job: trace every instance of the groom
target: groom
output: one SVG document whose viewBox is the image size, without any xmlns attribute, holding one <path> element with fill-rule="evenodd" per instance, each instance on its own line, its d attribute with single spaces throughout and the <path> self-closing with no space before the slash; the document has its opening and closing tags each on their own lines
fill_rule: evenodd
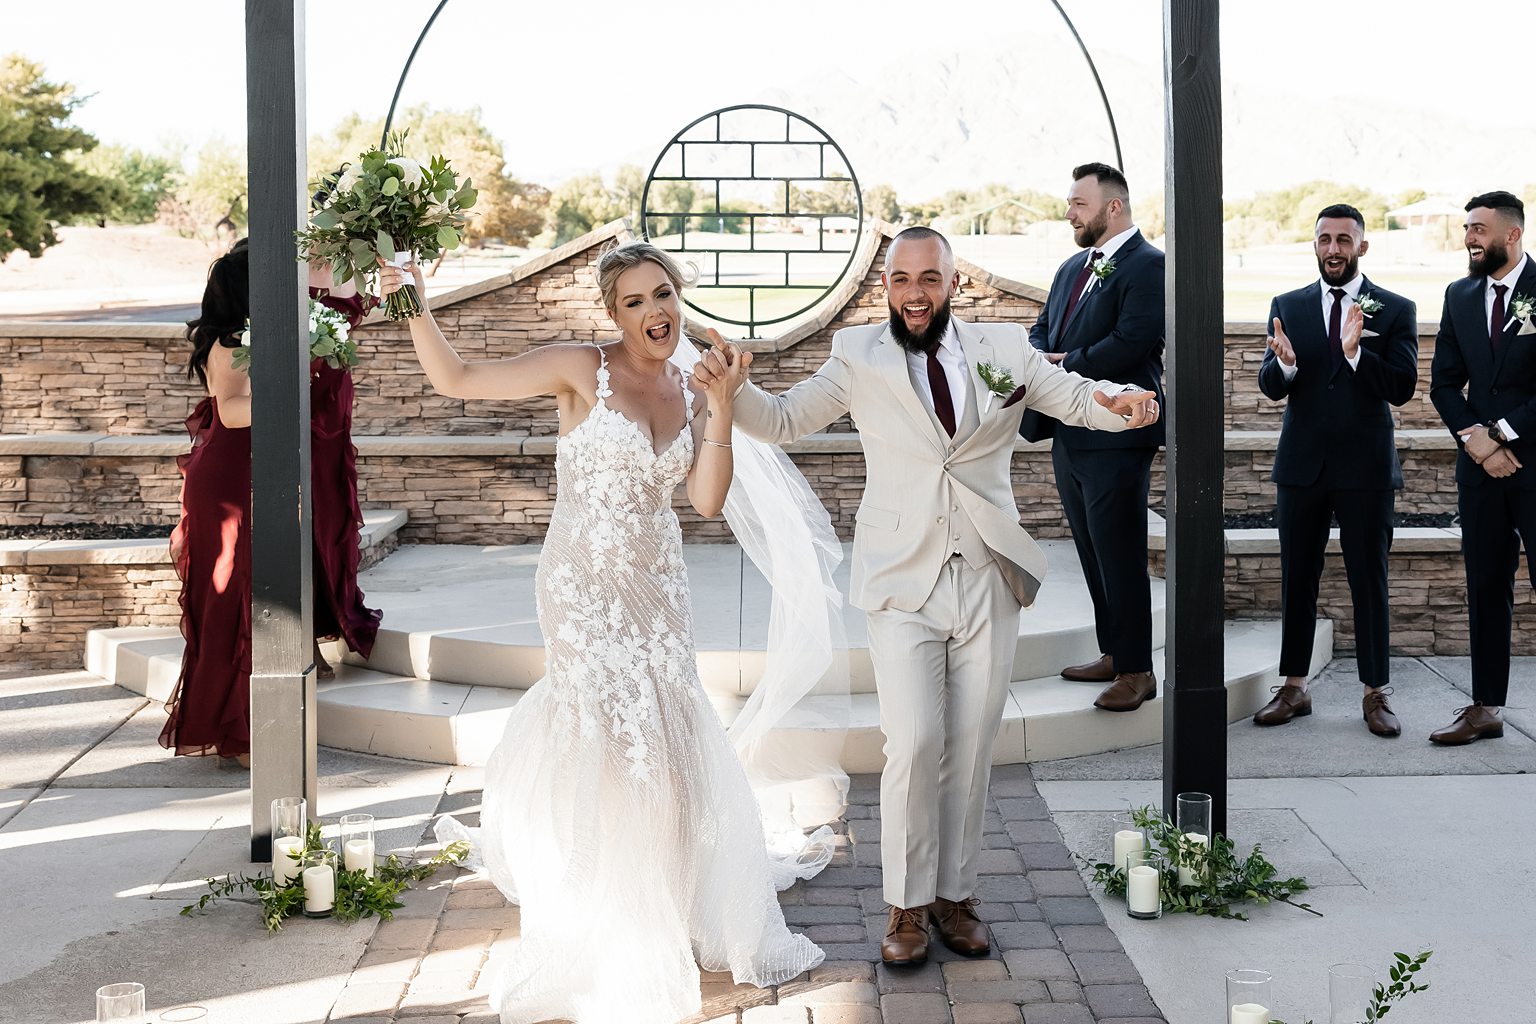
<svg viewBox="0 0 1536 1024">
<path fill-rule="evenodd" d="M 1008 693 L 1021 606 L 1032 603 L 1046 571 L 1046 556 L 1019 524 L 1009 467 L 1020 420 L 1026 408 L 1093 429 L 1118 430 L 1156 423 L 1159 409 L 1150 392 L 1120 394 L 1120 386 L 1079 377 L 1047 362 L 1017 324 L 974 324 L 951 318 L 950 301 L 960 286 L 952 250 L 942 235 L 927 227 L 909 227 L 892 239 L 883 272 L 890 320 L 837 331 L 828 359 L 815 375 L 777 396 L 746 383 L 735 400 L 736 425 L 751 436 L 781 445 L 818 430 L 848 412 L 857 424 L 867 465 L 865 494 L 857 512 L 849 598 L 866 612 L 886 756 L 881 793 L 884 895 L 891 908 L 881 957 L 891 965 L 926 961 L 930 914 L 945 945 L 964 955 L 988 953 L 988 931 L 975 913 L 977 869 L 993 746 Z M 724 368 L 713 351 L 695 372 L 703 383 Z"/>
</svg>

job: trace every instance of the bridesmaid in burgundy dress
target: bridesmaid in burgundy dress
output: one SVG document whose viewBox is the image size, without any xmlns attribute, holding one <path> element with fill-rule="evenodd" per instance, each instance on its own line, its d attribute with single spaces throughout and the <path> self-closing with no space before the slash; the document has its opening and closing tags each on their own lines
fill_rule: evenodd
<svg viewBox="0 0 1536 1024">
<path fill-rule="evenodd" d="M 249 761 L 251 412 L 250 382 L 246 373 L 233 367 L 231 357 L 249 314 L 247 241 L 243 239 L 211 266 L 200 318 L 189 323 L 188 336 L 194 347 L 187 375 L 196 375 L 210 392 L 187 420 L 193 450 L 178 460 L 184 479 L 181 520 L 172 535 L 172 557 L 182 582 L 182 631 L 186 641 L 181 676 L 167 707 L 169 719 L 160 736 L 161 745 L 187 755 L 216 754 L 248 766 Z M 320 640 L 340 638 L 365 657 L 370 653 L 382 614 L 365 606 L 357 582 L 361 514 L 356 494 L 356 452 L 350 437 L 353 388 L 349 370 L 330 368 L 322 358 L 311 364 L 312 498 L 315 662 L 320 679 L 334 674 L 319 652 Z M 352 290 L 331 290 L 328 272 L 310 287 L 315 300 L 344 312 L 355 326 L 375 301 Z"/>
<path fill-rule="evenodd" d="M 217 755 L 249 765 L 249 710 L 251 574 L 250 519 L 251 489 L 251 396 L 248 376 L 231 363 L 249 314 L 247 242 L 243 239 L 211 265 L 199 318 L 189 322 L 187 336 L 193 347 L 187 376 L 197 376 L 209 392 L 186 421 L 193 447 L 177 460 L 183 476 L 182 517 L 171 538 L 172 559 L 181 581 L 182 632 L 186 642 L 180 679 L 166 706 L 169 718 L 160 736 L 161 745 L 180 755 Z"/>
<path fill-rule="evenodd" d="M 360 558 L 359 539 L 362 517 L 357 495 L 356 450 L 351 438 L 354 389 L 350 368 L 331 368 L 322 358 L 311 362 L 311 448 L 314 598 L 315 659 L 319 679 L 329 679 L 335 674 L 318 649 L 318 641 L 339 638 L 366 659 L 371 653 L 382 612 L 367 608 L 356 581 Z M 310 298 L 345 315 L 354 329 L 378 300 L 358 292 L 353 282 L 336 288 L 327 265 L 310 265 Z"/>
</svg>

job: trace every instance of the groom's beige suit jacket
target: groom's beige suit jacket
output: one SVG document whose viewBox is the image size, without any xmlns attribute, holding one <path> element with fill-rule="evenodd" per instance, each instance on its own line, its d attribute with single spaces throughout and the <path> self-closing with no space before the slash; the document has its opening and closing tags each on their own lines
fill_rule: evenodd
<svg viewBox="0 0 1536 1024">
<path fill-rule="evenodd" d="M 862 610 L 917 611 L 928 597 L 947 559 L 959 552 L 974 569 L 994 559 L 1020 605 L 1031 605 L 1047 572 L 1046 556 L 1020 524 L 1011 482 L 1011 461 L 1022 415 L 1030 407 L 1060 421 L 1105 430 L 1125 430 L 1126 421 L 1092 400 L 1098 383 L 1050 364 L 1029 342 L 1025 328 L 1013 323 L 970 323 L 955 319 L 953 324 L 965 358 L 969 386 L 955 436 L 950 439 L 913 385 L 905 353 L 884 322 L 844 329 L 835 333 L 829 357 L 816 374 L 775 396 L 749 383 L 739 392 L 734 405 L 735 424 L 751 436 L 780 445 L 819 430 L 847 412 L 858 429 L 866 461 L 866 485 L 856 517 L 849 600 Z M 1024 397 L 1004 409 L 1006 397 L 992 394 L 977 373 L 983 363 L 1008 372 Z"/>
</svg>

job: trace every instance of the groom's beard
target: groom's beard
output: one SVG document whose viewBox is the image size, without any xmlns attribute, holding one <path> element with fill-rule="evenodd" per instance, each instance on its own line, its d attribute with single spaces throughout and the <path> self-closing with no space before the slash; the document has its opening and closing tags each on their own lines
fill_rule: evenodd
<svg viewBox="0 0 1536 1024">
<path fill-rule="evenodd" d="M 1502 268 L 1508 261 L 1508 249 L 1503 243 L 1493 242 L 1486 245 L 1481 259 L 1468 254 L 1468 276 L 1475 277 L 1488 275 L 1492 272 Z"/>
<path fill-rule="evenodd" d="M 900 347 L 907 351 L 927 352 L 942 339 L 948 328 L 951 318 L 951 301 L 946 297 L 944 304 L 935 311 L 927 328 L 923 332 L 915 333 L 907 327 L 898 307 L 891 304 L 889 311 L 889 322 L 892 335 Z"/>
</svg>

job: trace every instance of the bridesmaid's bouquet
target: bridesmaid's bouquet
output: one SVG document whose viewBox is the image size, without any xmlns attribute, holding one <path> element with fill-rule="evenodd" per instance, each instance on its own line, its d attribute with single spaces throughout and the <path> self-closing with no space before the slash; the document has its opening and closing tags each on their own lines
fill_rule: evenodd
<svg viewBox="0 0 1536 1024">
<path fill-rule="evenodd" d="M 311 299 L 309 303 L 309 353 L 311 359 L 323 358 L 332 369 L 353 367 L 358 364 L 356 342 L 350 339 L 350 323 L 344 314 Z M 250 325 L 248 319 L 240 338 L 240 346 L 232 354 L 232 364 L 235 369 L 248 373 L 250 362 Z"/>
<path fill-rule="evenodd" d="M 384 148 L 361 153 L 358 160 L 312 184 L 325 201 L 312 217 L 308 228 L 298 233 L 297 241 L 304 259 L 328 262 L 338 285 L 354 279 L 361 290 L 375 270 L 378 257 L 402 267 L 410 258 L 435 259 L 444 251 L 456 248 L 478 194 L 467 177 L 462 183 L 443 155 L 434 155 L 426 165 L 404 156 L 406 132 L 390 133 Z M 414 285 L 409 284 L 388 296 L 383 306 L 389 319 L 397 321 L 420 315 L 422 307 Z"/>
</svg>

